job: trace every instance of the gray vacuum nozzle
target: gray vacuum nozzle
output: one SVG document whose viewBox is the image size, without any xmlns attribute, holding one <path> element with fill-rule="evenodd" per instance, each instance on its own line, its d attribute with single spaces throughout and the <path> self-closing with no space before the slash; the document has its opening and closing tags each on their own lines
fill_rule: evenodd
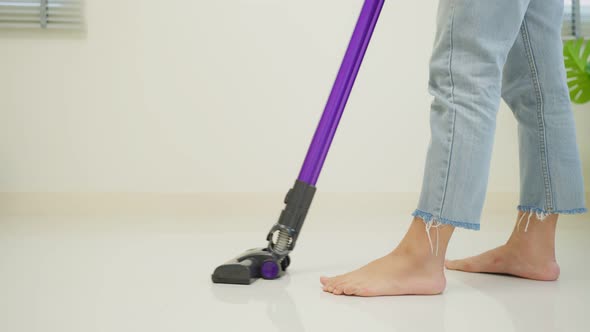
<svg viewBox="0 0 590 332">
<path fill-rule="evenodd" d="M 267 248 L 255 248 L 247 251 L 243 254 L 235 258 L 216 268 L 212 275 L 212 282 L 218 283 L 249 285 L 257 279 L 261 277 L 265 279 L 275 279 L 281 276 L 285 271 L 289 264 L 290 260 L 287 256 L 278 261 Z"/>
<path fill-rule="evenodd" d="M 256 278 L 251 278 L 251 271 L 250 266 L 252 266 L 252 260 L 245 260 L 241 262 L 234 260 L 220 266 L 216 268 L 212 276 L 212 281 L 215 283 L 240 284 L 247 285 L 251 284 Z"/>
<path fill-rule="evenodd" d="M 290 263 L 289 253 L 294 249 L 295 243 L 299 234 L 312 201 L 316 188 L 304 182 L 297 180 L 286 196 L 284 202 L 286 206 L 282 211 L 278 221 L 271 229 L 267 236 L 268 247 L 252 249 L 216 268 L 212 275 L 212 282 L 217 283 L 223 283 L 249 285 L 258 278 L 271 279 L 279 278 L 283 274 Z"/>
</svg>

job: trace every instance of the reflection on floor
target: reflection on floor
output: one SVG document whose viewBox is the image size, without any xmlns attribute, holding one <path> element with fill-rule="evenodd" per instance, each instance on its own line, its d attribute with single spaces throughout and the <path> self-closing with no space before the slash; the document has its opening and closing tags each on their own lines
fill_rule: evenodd
<svg viewBox="0 0 590 332">
<path fill-rule="evenodd" d="M 210 274 L 215 267 L 246 249 L 264 245 L 266 227 L 247 230 L 248 219 L 218 218 L 207 221 L 187 218 L 77 218 L 3 217 L 0 222 L 0 331 L 20 332 L 121 331 L 457 331 L 587 331 L 587 309 L 590 302 L 590 268 L 588 257 L 590 250 L 590 220 L 588 216 L 562 217 L 558 239 L 558 258 L 562 267 L 562 276 L 558 282 L 535 282 L 505 276 L 469 274 L 447 271 L 448 287 L 444 295 L 368 298 L 340 297 L 321 292 L 319 275 L 345 272 L 389 251 L 403 234 L 409 217 L 400 215 L 366 219 L 317 217 L 306 226 L 294 253 L 288 275 L 276 281 L 260 280 L 249 286 L 217 285 L 211 283 Z M 485 226 L 481 232 L 457 231 L 449 250 L 449 257 L 454 258 L 474 254 L 503 242 L 509 233 L 512 215 L 486 215 Z M 215 230 L 203 230 L 203 222 L 216 222 Z"/>
</svg>

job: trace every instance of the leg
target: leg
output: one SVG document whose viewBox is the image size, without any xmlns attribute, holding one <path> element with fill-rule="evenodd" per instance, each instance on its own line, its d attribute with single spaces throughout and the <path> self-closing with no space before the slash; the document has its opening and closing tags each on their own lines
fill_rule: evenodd
<svg viewBox="0 0 590 332">
<path fill-rule="evenodd" d="M 554 214 L 548 216 L 540 223 L 537 214 L 520 211 L 513 233 L 506 244 L 474 257 L 458 260 L 450 260 L 445 263 L 446 267 L 452 270 L 459 270 L 467 272 L 506 274 L 534 280 L 551 281 L 555 280 L 559 277 L 560 269 L 556 261 L 555 252 L 555 233 L 558 215 Z M 523 232 L 526 226 L 527 231 Z"/>
<path fill-rule="evenodd" d="M 566 80 L 562 50 L 561 27 L 563 8 L 563 0 L 532 0 L 520 30 L 520 36 L 516 41 L 510 53 L 504 70 L 503 97 L 511 108 L 518 122 L 518 129 L 521 181 L 519 210 L 528 212 L 532 211 L 543 215 L 559 213 L 563 214 L 584 212 L 585 201 L 581 166 L 575 132 L 575 125 Z"/>
<path fill-rule="evenodd" d="M 455 226 L 478 229 L 481 209 L 484 197 L 495 125 L 495 116 L 500 102 L 501 71 L 508 53 L 518 34 L 529 0 L 502 0 L 488 1 L 466 0 L 440 0 L 437 23 L 438 27 L 430 68 L 430 91 L 434 98 L 431 111 L 431 136 L 420 203 L 409 231 L 397 248 L 387 255 L 351 273 L 333 278 L 321 278 L 324 290 L 336 294 L 368 296 L 414 294 L 437 294 L 442 292 L 445 286 L 443 262 L 447 246 Z"/>
<path fill-rule="evenodd" d="M 582 174 L 575 136 L 575 127 L 568 94 L 563 63 L 560 29 L 563 9 L 561 0 L 532 0 L 521 27 L 520 35 L 510 52 L 504 70 L 503 97 L 510 106 L 518 122 L 520 155 L 521 191 L 518 220 L 511 237 L 505 245 L 468 259 L 447 262 L 447 268 L 472 272 L 482 272 L 503 273 L 536 280 L 556 280 L 559 275 L 559 267 L 555 259 L 555 229 L 559 213 L 579 213 L 585 211 Z"/>
<path fill-rule="evenodd" d="M 497 112 L 501 98 L 502 69 L 511 48 L 518 35 L 520 27 L 530 0 L 477 1 L 473 0 L 442 0 L 439 14 L 439 25 L 430 67 L 431 77 L 429 87 L 434 99 L 431 112 L 431 139 L 428 151 L 421 194 L 418 209 L 412 214 L 428 222 L 434 220 L 455 226 L 478 230 L 480 226 L 479 221 L 486 191 L 494 137 Z"/>
</svg>

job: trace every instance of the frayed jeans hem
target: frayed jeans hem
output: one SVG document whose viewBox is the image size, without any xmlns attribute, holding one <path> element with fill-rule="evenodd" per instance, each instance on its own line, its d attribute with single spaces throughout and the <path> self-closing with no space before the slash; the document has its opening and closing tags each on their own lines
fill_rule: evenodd
<svg viewBox="0 0 590 332">
<path fill-rule="evenodd" d="M 558 214 L 566 214 L 570 215 L 575 214 L 580 214 L 588 212 L 587 208 L 584 207 L 580 208 L 564 210 L 554 210 L 550 211 L 533 206 L 518 205 L 517 210 L 520 211 L 527 213 L 533 212 L 537 214 L 543 215 Z"/>
<path fill-rule="evenodd" d="M 433 220 L 441 224 L 445 224 L 450 225 L 457 227 L 473 230 L 480 230 L 480 225 L 479 223 L 459 221 L 451 220 L 446 218 L 438 217 L 433 216 L 432 214 L 418 209 L 416 209 L 412 214 L 412 216 L 417 217 L 421 219 L 426 223 L 432 222 Z"/>
</svg>

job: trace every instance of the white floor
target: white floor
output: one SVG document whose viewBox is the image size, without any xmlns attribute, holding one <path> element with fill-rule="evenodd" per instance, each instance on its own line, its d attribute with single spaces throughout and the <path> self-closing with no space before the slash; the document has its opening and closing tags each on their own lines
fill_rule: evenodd
<svg viewBox="0 0 590 332">
<path fill-rule="evenodd" d="M 213 268 L 246 249 L 265 245 L 264 238 L 273 220 L 254 220 L 249 217 L 242 218 L 234 211 L 231 218 L 213 217 L 209 220 L 180 217 L 98 217 L 3 217 L 0 221 L 0 331 L 13 332 L 167 331 L 520 331 L 588 331 L 588 309 L 590 305 L 590 219 L 586 216 L 562 218 L 558 238 L 558 258 L 562 267 L 562 278 L 556 282 L 537 282 L 502 276 L 447 272 L 448 286 L 444 295 L 369 298 L 337 297 L 320 291 L 319 275 L 342 273 L 390 250 L 405 230 L 409 217 L 400 215 L 362 218 L 362 215 L 332 218 L 315 214 L 308 222 L 292 258 L 292 265 L 287 276 L 275 281 L 260 280 L 249 286 L 217 285 L 209 281 Z M 487 214 L 482 232 L 460 230 L 454 237 L 449 253 L 450 258 L 470 255 L 503 242 L 510 230 L 511 216 Z"/>
</svg>

